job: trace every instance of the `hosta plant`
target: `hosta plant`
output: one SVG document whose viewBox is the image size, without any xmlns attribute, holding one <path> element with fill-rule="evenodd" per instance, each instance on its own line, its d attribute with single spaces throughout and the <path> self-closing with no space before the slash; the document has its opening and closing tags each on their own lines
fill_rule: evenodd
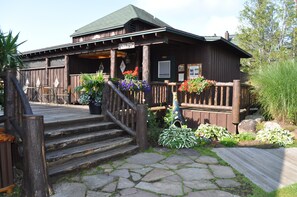
<svg viewBox="0 0 297 197">
<path fill-rule="evenodd" d="M 285 146 L 291 144 L 293 144 L 293 136 L 291 132 L 290 131 L 279 128 L 270 129 L 264 128 L 264 129 L 257 132 L 257 134 L 256 139 L 260 141 L 272 144 L 276 144 L 280 146 Z"/>
<path fill-rule="evenodd" d="M 165 147 L 172 148 L 178 148 L 176 149 L 185 148 L 189 148 L 194 147 L 197 143 L 197 139 L 192 129 L 184 127 L 180 128 L 173 125 L 168 128 L 169 129 L 164 129 L 162 133 L 160 134 L 158 142 L 159 144 Z"/>
<path fill-rule="evenodd" d="M 200 124 L 200 125 L 196 131 L 195 130 L 195 135 L 198 137 L 202 137 L 210 139 L 215 140 L 221 141 L 222 138 L 233 138 L 233 136 L 224 128 L 219 126 L 207 124 Z"/>
</svg>

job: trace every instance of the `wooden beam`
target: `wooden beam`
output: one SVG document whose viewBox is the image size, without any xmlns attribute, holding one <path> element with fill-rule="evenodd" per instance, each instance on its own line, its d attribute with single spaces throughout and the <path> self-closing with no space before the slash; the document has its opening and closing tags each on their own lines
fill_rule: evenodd
<svg viewBox="0 0 297 197">
<path fill-rule="evenodd" d="M 64 70 L 64 89 L 69 87 L 67 86 L 70 85 L 69 80 L 69 56 L 67 55 L 65 55 L 64 60 L 65 65 Z"/>
<path fill-rule="evenodd" d="M 149 84 L 150 80 L 150 47 L 149 45 L 145 45 L 144 47 L 143 45 L 143 54 L 142 71 L 142 79 L 148 82 Z"/>
<path fill-rule="evenodd" d="M 238 125 L 240 122 L 240 87 L 241 89 L 240 84 L 240 80 L 233 80 L 233 90 L 232 107 L 232 123 L 236 125 Z"/>
<path fill-rule="evenodd" d="M 46 58 L 45 61 L 45 81 L 48 86 L 49 84 L 48 85 L 49 82 L 49 75 L 48 68 L 50 65 L 50 63 L 49 58 Z"/>
<path fill-rule="evenodd" d="M 116 61 L 117 53 L 116 55 L 117 51 L 113 49 L 111 50 L 110 51 L 110 57 L 111 55 L 110 60 L 110 72 L 111 78 L 115 78 L 117 75 Z"/>
</svg>

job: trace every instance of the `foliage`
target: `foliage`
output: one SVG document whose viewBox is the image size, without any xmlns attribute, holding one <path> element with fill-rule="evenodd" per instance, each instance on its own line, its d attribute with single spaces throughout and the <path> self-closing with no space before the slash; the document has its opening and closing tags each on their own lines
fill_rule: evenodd
<svg viewBox="0 0 297 197">
<path fill-rule="evenodd" d="M 234 137 L 240 141 L 252 141 L 256 139 L 256 134 L 251 132 L 243 132 L 238 134 Z"/>
<path fill-rule="evenodd" d="M 250 71 L 260 66 L 261 65 L 277 61 L 289 59 L 293 59 L 296 55 L 297 48 L 296 47 L 297 29 L 296 16 L 296 9 L 294 0 L 246 0 L 244 7 L 240 14 L 240 22 L 239 31 L 235 38 L 240 47 L 252 54 L 253 58 L 243 60 L 242 63 L 245 71 Z"/>
<path fill-rule="evenodd" d="M 13 36 L 11 31 L 7 34 L 3 33 L 0 29 L 0 72 L 2 72 L 8 69 L 15 69 L 23 66 L 23 64 L 21 58 L 20 58 L 18 53 L 17 47 L 24 43 L 24 42 L 18 43 L 20 44 L 17 43 L 19 35 Z"/>
<path fill-rule="evenodd" d="M 215 81 L 207 80 L 202 76 L 200 76 L 194 79 L 186 80 L 180 85 L 180 86 L 178 90 L 180 91 L 192 93 L 195 93 L 199 95 L 201 93 L 207 88 L 215 84 Z"/>
<path fill-rule="evenodd" d="M 282 128 L 275 128 L 271 130 L 264 128 L 264 129 L 257 132 L 257 134 L 256 139 L 261 141 L 263 142 L 267 142 L 272 144 L 276 144 L 280 146 L 285 146 L 291 144 L 293 144 L 293 136 L 290 131 L 281 129 Z"/>
<path fill-rule="evenodd" d="M 158 144 L 158 142 L 159 136 L 161 132 L 161 128 L 159 128 L 159 124 L 157 120 L 156 114 L 157 113 L 150 110 L 148 110 L 148 118 L 147 122 L 148 130 L 148 135 L 149 141 L 153 144 Z"/>
<path fill-rule="evenodd" d="M 257 99 L 265 113 L 269 114 L 275 119 L 284 121 L 286 120 L 297 124 L 297 104 L 296 100 L 297 96 L 297 61 L 286 61 L 285 62 L 277 63 L 263 66 L 257 69 L 251 77 L 251 82 L 254 88 L 254 91 L 257 97 Z"/>
<path fill-rule="evenodd" d="M 136 67 L 134 71 L 130 70 L 123 72 L 124 78 L 123 80 L 119 80 L 118 85 L 120 90 L 125 91 L 143 91 L 147 92 L 150 91 L 150 85 L 144 80 L 137 80 L 138 72 L 138 67 Z"/>
<path fill-rule="evenodd" d="M 171 108 L 167 108 L 166 115 L 165 113 L 164 119 L 165 127 L 170 127 L 170 126 L 177 117 L 177 112 L 175 113 L 173 113 L 173 109 Z"/>
<path fill-rule="evenodd" d="M 198 137 L 204 137 L 209 139 L 221 141 L 224 138 L 232 138 L 232 135 L 224 128 L 219 126 L 207 124 L 200 124 L 200 125 L 196 131 L 195 130 L 195 135 Z"/>
<path fill-rule="evenodd" d="M 81 94 L 79 100 L 80 103 L 83 104 L 87 104 L 90 102 L 100 103 L 102 100 L 102 94 L 104 87 L 105 82 L 104 77 L 102 71 L 100 72 L 95 73 L 97 74 L 82 74 L 81 79 L 81 85 L 76 87 L 75 90 L 76 92 L 80 92 Z"/>
<path fill-rule="evenodd" d="M 236 138 L 230 137 L 222 137 L 220 141 L 220 145 L 221 144 L 227 147 L 233 147 L 237 145 L 238 144 L 238 140 Z"/>
<path fill-rule="evenodd" d="M 181 149 L 179 148 L 189 148 L 194 147 L 197 143 L 197 139 L 192 129 L 183 127 L 181 128 L 176 127 L 176 126 L 173 125 L 168 128 L 169 129 L 164 129 L 160 135 L 159 138 L 159 144 L 165 147 Z"/>
</svg>

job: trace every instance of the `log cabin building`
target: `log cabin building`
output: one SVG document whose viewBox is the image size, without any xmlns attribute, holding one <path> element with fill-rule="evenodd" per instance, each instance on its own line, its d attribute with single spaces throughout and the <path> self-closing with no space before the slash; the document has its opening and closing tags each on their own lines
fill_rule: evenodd
<svg viewBox="0 0 297 197">
<path fill-rule="evenodd" d="M 103 70 L 106 75 L 112 78 L 123 78 L 122 72 L 126 70 L 131 70 L 138 66 L 140 71 L 138 78 L 153 83 L 160 83 L 165 81 L 176 82 L 181 82 L 186 79 L 190 79 L 202 74 L 205 78 L 221 82 L 231 82 L 236 79 L 240 79 L 240 58 L 250 58 L 251 55 L 226 39 L 218 36 L 201 36 L 179 30 L 174 28 L 143 10 L 132 5 L 129 5 L 80 28 L 71 35 L 72 39 L 72 43 L 49 47 L 41 49 L 23 52 L 21 57 L 27 67 L 20 70 L 20 80 L 22 85 L 29 87 L 27 92 L 28 96 L 31 100 L 40 100 L 32 93 L 41 87 L 58 87 L 56 94 L 62 98 L 64 102 L 75 103 L 77 99 L 73 91 L 79 82 L 79 77 L 81 73 L 94 73 L 99 70 Z M 226 106 L 233 106 L 231 100 L 224 101 Z M 43 92 L 42 96 L 49 96 L 49 92 Z M 215 100 L 203 104 L 215 104 Z M 222 98 L 229 94 L 221 92 Z M 191 112 L 191 117 L 199 117 Z M 232 125 L 228 119 L 226 118 L 225 122 Z M 217 105 L 224 105 L 219 103 L 220 99 L 217 99 Z M 184 101 L 179 97 L 181 103 Z M 184 114 L 187 118 L 186 110 Z M 207 119 L 211 119 L 209 114 Z"/>
</svg>

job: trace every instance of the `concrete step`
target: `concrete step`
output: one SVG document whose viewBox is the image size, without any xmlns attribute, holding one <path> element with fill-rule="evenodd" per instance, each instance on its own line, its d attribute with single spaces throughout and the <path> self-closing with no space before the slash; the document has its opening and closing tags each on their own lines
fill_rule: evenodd
<svg viewBox="0 0 297 197">
<path fill-rule="evenodd" d="M 97 141 L 100 141 L 117 137 L 122 135 L 126 132 L 120 129 L 108 129 L 108 130 L 89 132 L 91 133 L 86 133 L 68 136 L 61 138 L 46 140 L 45 143 L 45 147 L 47 152 L 60 149 L 73 147 L 74 146 L 81 145 Z"/>
<path fill-rule="evenodd" d="M 93 122 L 81 123 L 72 125 L 64 124 L 60 125 L 56 125 L 56 127 L 53 127 L 46 129 L 44 135 L 46 140 L 49 139 L 63 137 L 68 135 L 72 135 L 84 133 L 97 131 L 102 130 L 113 129 L 118 127 L 115 123 L 111 122 L 99 122 L 95 121 L 97 122 Z"/>
<path fill-rule="evenodd" d="M 122 147 L 121 147 L 110 150 L 103 152 L 98 153 L 89 155 L 88 156 L 72 159 L 62 164 L 55 166 L 49 167 L 49 175 L 52 176 L 60 175 L 84 168 L 86 168 L 94 166 L 102 162 L 109 160 L 135 152 L 138 150 L 138 146 L 134 145 L 127 145 Z"/>
<path fill-rule="evenodd" d="M 84 157 L 88 155 L 106 151 L 110 150 L 117 147 L 123 146 L 129 144 L 133 141 L 133 138 L 129 137 L 116 137 L 118 138 L 109 139 L 104 141 L 91 143 L 61 150 L 49 152 L 46 155 L 46 159 L 48 163 L 48 166 L 51 166 L 60 164 L 72 159 L 80 157 Z"/>
</svg>

